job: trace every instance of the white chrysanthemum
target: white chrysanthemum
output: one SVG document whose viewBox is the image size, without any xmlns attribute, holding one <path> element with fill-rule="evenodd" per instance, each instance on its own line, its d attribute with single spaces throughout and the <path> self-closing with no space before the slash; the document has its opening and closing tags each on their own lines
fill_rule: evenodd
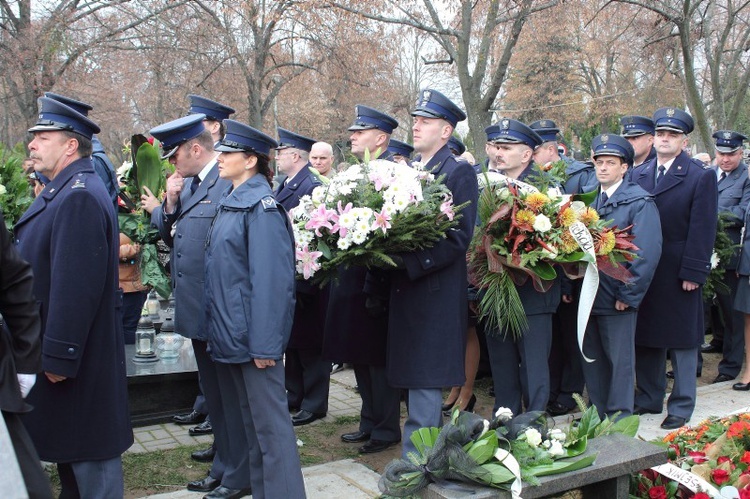
<svg viewBox="0 0 750 499">
<path fill-rule="evenodd" d="M 351 241 L 348 236 L 345 238 L 340 238 L 337 243 L 337 245 L 338 249 L 343 250 L 347 250 L 351 245 Z"/>
<path fill-rule="evenodd" d="M 361 234 L 365 239 L 370 230 L 370 223 L 366 220 L 358 220 L 354 228 L 355 235 L 352 237 L 355 237 Z M 365 241 L 363 238 L 361 242 Z"/>
<path fill-rule="evenodd" d="M 361 230 L 357 230 L 353 232 L 352 238 L 352 242 L 355 244 L 361 244 L 365 242 L 367 238 L 367 233 Z M 360 229 L 359 225 L 357 228 Z"/>
<path fill-rule="evenodd" d="M 500 419 L 502 421 L 506 421 L 510 420 L 513 416 L 513 414 L 512 410 L 506 407 L 500 407 L 495 413 L 495 417 Z"/>
<path fill-rule="evenodd" d="M 552 225 L 550 220 L 546 215 L 540 214 L 535 217 L 533 227 L 537 232 L 546 233 L 551 229 Z"/>
<path fill-rule="evenodd" d="M 524 434 L 526 438 L 527 443 L 532 447 L 538 447 L 542 442 L 542 436 L 540 432 L 534 428 L 529 428 L 525 430 Z"/>
<path fill-rule="evenodd" d="M 547 435 L 549 439 L 554 440 L 560 441 L 562 442 L 566 440 L 566 434 L 561 430 L 557 428 L 553 428 L 548 431 Z"/>
<path fill-rule="evenodd" d="M 565 451 L 561 442 L 557 440 L 548 441 L 546 442 L 551 442 L 547 450 L 550 455 L 554 457 L 560 456 L 564 455 Z"/>
<path fill-rule="evenodd" d="M 352 228 L 356 222 L 357 218 L 352 212 L 353 210 L 345 213 L 340 214 L 338 224 L 346 228 Z"/>
<path fill-rule="evenodd" d="M 341 184 L 337 186 L 337 195 L 346 196 L 350 195 L 356 187 L 356 183 L 354 182 L 346 182 L 348 183 Z"/>
<path fill-rule="evenodd" d="M 721 260 L 717 253 L 713 252 L 711 256 L 710 261 L 711 269 L 716 269 L 718 266 Z"/>
<path fill-rule="evenodd" d="M 356 207 L 351 210 L 350 213 L 359 220 L 363 220 L 369 222 L 373 216 L 373 210 L 367 207 Z"/>
<path fill-rule="evenodd" d="M 317 186 L 312 192 L 311 198 L 313 203 L 317 205 L 323 203 L 325 199 L 326 195 L 326 188 L 322 186 Z"/>
<path fill-rule="evenodd" d="M 295 242 L 297 245 L 302 247 L 307 246 L 311 243 L 313 239 L 313 235 L 314 235 L 312 231 L 304 230 L 300 230 L 295 228 L 294 233 Z"/>
<path fill-rule="evenodd" d="M 0 195 L 4 195 L 7 193 L 7 189 L 4 184 L 0 184 Z"/>
</svg>

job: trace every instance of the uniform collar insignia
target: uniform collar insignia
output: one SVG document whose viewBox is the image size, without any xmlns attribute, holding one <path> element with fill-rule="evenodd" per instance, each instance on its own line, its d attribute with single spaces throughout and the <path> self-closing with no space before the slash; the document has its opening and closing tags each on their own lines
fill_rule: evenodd
<svg viewBox="0 0 750 499">
<path fill-rule="evenodd" d="M 86 187 L 85 182 L 81 181 L 81 179 L 76 179 L 75 183 L 71 186 L 71 189 L 85 188 Z"/>
</svg>

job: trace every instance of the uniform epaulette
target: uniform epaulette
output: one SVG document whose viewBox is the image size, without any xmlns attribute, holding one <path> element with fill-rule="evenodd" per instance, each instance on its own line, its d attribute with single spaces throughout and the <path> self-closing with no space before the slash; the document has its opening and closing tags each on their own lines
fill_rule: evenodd
<svg viewBox="0 0 750 499">
<path fill-rule="evenodd" d="M 276 201 L 273 197 L 269 195 L 261 199 L 261 201 L 264 211 L 277 211 Z"/>
</svg>

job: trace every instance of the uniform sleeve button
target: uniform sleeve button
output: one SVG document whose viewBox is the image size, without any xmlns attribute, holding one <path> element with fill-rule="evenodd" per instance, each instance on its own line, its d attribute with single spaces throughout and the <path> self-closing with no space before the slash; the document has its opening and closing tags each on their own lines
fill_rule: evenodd
<svg viewBox="0 0 750 499">
<path fill-rule="evenodd" d="M 73 347 L 69 347 L 71 348 L 68 348 L 67 352 L 70 354 L 74 354 L 75 353 L 75 349 Z"/>
<path fill-rule="evenodd" d="M 182 272 L 178 272 L 178 277 L 182 277 L 183 276 Z"/>
<path fill-rule="evenodd" d="M 425 263 L 430 264 L 431 262 L 431 260 L 430 259 L 426 259 L 425 262 Z"/>
</svg>

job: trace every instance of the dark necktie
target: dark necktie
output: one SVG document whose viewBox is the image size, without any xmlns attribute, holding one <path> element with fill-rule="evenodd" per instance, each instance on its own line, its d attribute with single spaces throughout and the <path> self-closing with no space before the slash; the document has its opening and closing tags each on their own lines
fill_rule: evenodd
<svg viewBox="0 0 750 499">
<path fill-rule="evenodd" d="M 720 176 L 718 183 L 720 183 L 727 177 L 727 173 L 723 171 Z"/>
<path fill-rule="evenodd" d="M 659 172 L 656 178 L 656 184 L 658 185 L 665 175 L 666 168 L 663 164 L 658 167 L 658 172 Z"/>
<path fill-rule="evenodd" d="M 191 195 L 194 195 L 200 184 L 200 177 L 196 175 L 192 179 L 191 185 L 190 187 Z"/>
<path fill-rule="evenodd" d="M 601 209 L 606 203 L 608 199 L 608 194 L 607 196 L 606 192 L 602 191 L 599 197 L 599 201 L 597 205 L 597 209 Z"/>
</svg>

